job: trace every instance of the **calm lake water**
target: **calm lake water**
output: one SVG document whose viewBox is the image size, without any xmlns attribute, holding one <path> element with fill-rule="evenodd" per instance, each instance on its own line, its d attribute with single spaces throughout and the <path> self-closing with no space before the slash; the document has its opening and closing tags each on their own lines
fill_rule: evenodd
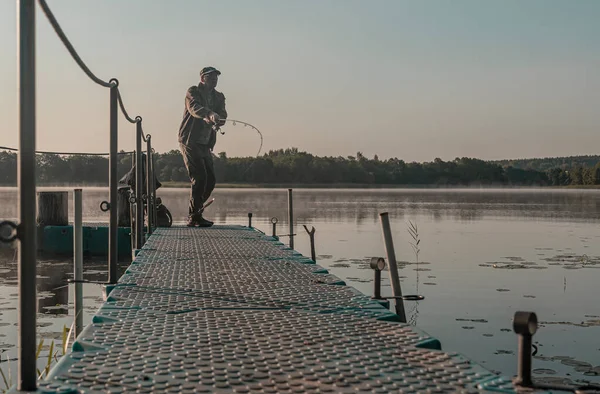
<svg viewBox="0 0 600 394">
<path fill-rule="evenodd" d="M 541 323 L 533 342 L 539 347 L 534 362 L 536 377 L 550 380 L 600 382 L 600 303 L 596 300 L 600 278 L 600 190 L 438 190 L 295 189 L 294 194 L 296 249 L 309 257 L 309 239 L 302 226 L 316 227 L 317 262 L 367 295 L 372 295 L 373 273 L 367 266 L 371 256 L 385 256 L 378 213 L 389 212 L 398 260 L 402 262 L 400 272 L 404 294 L 421 294 L 426 298 L 419 302 L 406 302 L 407 318 L 420 328 L 441 340 L 444 350 L 459 352 L 489 369 L 511 376 L 516 372 L 517 337 L 512 331 L 512 316 L 518 310 L 535 311 Z M 247 213 L 252 212 L 254 226 L 269 234 L 271 217 L 279 218 L 278 233 L 287 234 L 287 189 L 217 189 L 214 193 L 216 200 L 205 216 L 219 224 L 247 224 Z M 39 262 L 39 333 L 45 337 L 60 338 L 61 327 L 72 324 L 72 289 L 64 287 L 72 272 L 72 260 L 42 257 Z M 4 248 L 0 253 L 0 348 L 13 359 L 16 355 L 17 289 L 15 250 Z M 91 222 L 106 221 L 109 217 L 98 209 L 100 202 L 108 197 L 105 189 L 84 189 L 84 219 Z M 158 193 L 177 221 L 182 223 L 187 212 L 188 190 L 164 189 Z M 15 218 L 17 209 L 16 189 L 0 189 L 0 218 Z M 101 302 L 101 288 L 96 285 L 85 285 L 86 325 Z M 106 260 L 87 259 L 85 265 L 87 279 L 102 280 L 106 279 Z M 407 229 L 410 221 L 417 225 L 421 242 L 418 266 Z M 383 293 L 392 295 L 385 272 Z"/>
</svg>

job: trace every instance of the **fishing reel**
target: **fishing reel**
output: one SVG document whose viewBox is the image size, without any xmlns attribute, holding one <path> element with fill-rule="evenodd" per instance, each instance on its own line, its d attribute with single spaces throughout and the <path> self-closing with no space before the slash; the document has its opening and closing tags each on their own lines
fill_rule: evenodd
<svg viewBox="0 0 600 394">
<path fill-rule="evenodd" d="M 212 129 L 216 132 L 214 133 L 218 132 L 222 135 L 226 134 L 225 133 L 221 128 L 221 127 L 216 124 L 213 124 Z"/>
</svg>

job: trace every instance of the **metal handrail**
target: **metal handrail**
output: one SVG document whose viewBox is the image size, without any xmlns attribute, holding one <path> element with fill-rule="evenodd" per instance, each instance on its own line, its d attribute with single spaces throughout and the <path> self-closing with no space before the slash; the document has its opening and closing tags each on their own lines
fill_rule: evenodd
<svg viewBox="0 0 600 394">
<path fill-rule="evenodd" d="M 152 136 L 148 135 L 146 141 L 146 195 L 147 217 L 147 233 L 149 237 L 153 231 L 154 219 L 153 215 L 151 214 L 152 210 L 152 202 L 153 198 L 151 177 L 152 173 L 151 165 L 152 159 L 152 154 L 151 137 Z"/>
<path fill-rule="evenodd" d="M 117 152 L 118 148 L 118 90 L 117 86 L 110 87 L 110 113 L 109 162 L 109 199 L 110 203 L 109 208 L 109 231 L 108 254 L 108 282 L 116 285 L 118 272 L 117 268 L 118 264 L 118 170 Z"/>
<path fill-rule="evenodd" d="M 95 83 L 110 90 L 110 132 L 109 153 L 36 152 L 35 104 L 36 100 L 35 39 L 36 22 L 35 13 L 35 0 L 18 0 L 19 71 L 20 115 L 20 136 L 19 149 L 0 147 L 0 149 L 17 151 L 19 155 L 20 224 L 17 226 L 16 237 L 19 241 L 19 355 L 18 390 L 35 391 L 37 387 L 35 362 L 36 364 L 36 309 L 31 307 L 36 301 L 36 218 L 35 153 L 67 155 L 109 156 L 109 201 L 106 205 L 110 212 L 108 255 L 108 284 L 117 283 L 118 219 L 117 215 L 118 193 L 117 165 L 118 145 L 118 114 L 119 108 L 127 121 L 136 125 L 136 183 L 134 203 L 136 210 L 136 229 L 135 248 L 141 248 L 143 244 L 143 224 L 144 202 L 147 208 L 148 234 L 152 234 L 153 228 L 157 223 L 155 166 L 154 153 L 151 142 L 151 135 L 143 133 L 141 116 L 130 117 L 125 107 L 119 88 L 119 81 L 115 78 L 105 81 L 96 76 L 84 62 L 68 38 L 45 0 L 38 0 L 41 8 L 46 17 L 72 58 L 85 74 Z M 142 142 L 146 142 L 146 173 L 145 198 L 143 198 Z M 262 132 L 251 124 L 235 120 L 226 120 L 234 125 L 238 123 L 252 128 L 260 134 L 261 142 L 257 155 L 261 152 L 263 142 Z"/>
<path fill-rule="evenodd" d="M 152 147 L 150 139 L 148 145 L 150 149 L 150 153 L 149 157 L 150 159 L 149 164 L 149 168 L 147 172 L 150 180 L 150 187 L 151 187 L 149 195 L 150 199 L 148 215 L 152 217 L 152 223 L 155 228 L 158 222 L 157 219 L 156 200 L 156 180 L 154 174 L 155 161 L 154 158 L 155 151 Z"/>
<path fill-rule="evenodd" d="M 35 0 L 17 0 L 18 70 L 19 118 L 18 179 L 19 191 L 19 224 L 0 221 L 0 226 L 8 228 L 10 233 L 7 237 L 0 237 L 0 242 L 10 242 L 18 240 L 19 262 L 19 301 L 18 370 L 17 391 L 37 391 L 36 349 L 37 291 L 36 286 L 37 262 L 36 183 L 36 57 L 36 8 Z M 119 106 L 127 121 L 137 124 L 136 143 L 137 164 L 141 161 L 141 139 L 148 142 L 149 161 L 152 164 L 150 136 L 144 137 L 141 131 L 141 117 L 131 118 L 126 111 L 119 89 L 119 81 L 115 78 L 105 81 L 96 76 L 84 62 L 71 43 L 45 0 L 38 0 L 40 7 L 58 36 L 73 59 L 85 74 L 95 83 L 110 90 L 109 197 L 110 218 L 109 241 L 109 283 L 114 284 L 117 280 L 117 233 L 118 229 L 117 194 L 118 116 Z M 147 175 L 152 181 L 147 184 L 154 186 L 153 166 L 149 164 Z M 141 182 L 141 166 L 137 166 L 138 186 Z M 154 188 L 148 188 L 148 196 L 153 195 Z M 73 153 L 42 152 L 68 155 Z M 147 217 L 154 216 L 150 209 Z M 143 210 L 140 203 L 138 213 Z M 139 203 L 142 197 L 137 195 Z"/>
<path fill-rule="evenodd" d="M 140 116 L 136 116 L 136 118 L 132 119 L 128 114 L 123 103 L 122 97 L 120 92 L 118 89 L 117 96 L 118 102 L 122 112 L 127 121 L 134 124 L 138 123 L 142 121 L 142 117 Z"/>
<path fill-rule="evenodd" d="M 136 123 L 136 137 L 135 172 L 135 197 L 133 200 L 133 204 L 135 208 L 135 223 L 131 223 L 132 230 L 135 227 L 134 249 L 141 249 L 144 242 L 143 226 L 144 218 L 144 203 L 142 197 L 143 192 L 142 151 L 142 144 L 143 134 L 141 118 L 140 121 Z"/>
<path fill-rule="evenodd" d="M 88 77 L 101 86 L 110 88 L 110 141 L 109 164 L 109 204 L 110 214 L 109 237 L 109 283 L 117 283 L 117 244 L 118 240 L 117 193 L 117 157 L 118 122 L 116 113 L 119 107 L 127 121 L 136 125 L 136 170 L 136 183 L 141 184 L 142 174 L 140 166 L 142 152 L 140 139 L 146 141 L 149 137 L 140 132 L 142 119 L 139 115 L 134 119 L 130 117 L 124 105 L 122 96 L 119 89 L 119 81 L 114 78 L 107 82 L 100 79 L 93 73 L 81 58 L 67 37 L 45 0 L 39 0 L 40 5 L 52 26 L 70 54 L 75 61 Z M 132 202 L 136 205 L 136 222 L 138 226 L 143 221 L 143 211 L 141 193 L 141 189 L 136 186 L 136 195 Z M 141 236 L 136 236 L 135 248 L 141 248 L 143 241 Z M 148 176 L 153 175 L 152 170 L 148 167 Z M 142 217 L 140 221 L 140 212 Z"/>
<path fill-rule="evenodd" d="M 36 303 L 37 297 L 36 278 L 37 274 L 36 181 L 35 176 L 36 170 L 35 157 L 36 135 L 36 45 L 35 0 L 20 0 L 17 5 L 18 19 L 17 27 L 18 45 L 18 81 L 19 103 L 19 153 L 18 158 L 19 212 L 19 222 L 17 231 L 19 259 L 18 264 L 19 296 L 18 319 L 19 326 L 18 343 L 18 370 L 17 391 L 35 391 L 37 387 L 36 345 L 37 331 L 36 327 L 37 313 Z"/>
</svg>

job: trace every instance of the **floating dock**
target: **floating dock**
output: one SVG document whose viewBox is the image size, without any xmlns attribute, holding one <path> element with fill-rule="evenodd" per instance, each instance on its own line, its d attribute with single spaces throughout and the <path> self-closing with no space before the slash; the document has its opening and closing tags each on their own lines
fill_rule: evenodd
<svg viewBox="0 0 600 394">
<path fill-rule="evenodd" d="M 148 240 L 117 285 L 107 289 L 107 300 L 76 340 L 70 354 L 62 358 L 45 381 L 40 382 L 40 392 L 63 393 L 77 392 L 92 393 L 156 392 L 177 393 L 267 393 L 334 392 L 351 393 L 430 392 L 435 393 L 514 392 L 511 380 L 493 374 L 458 354 L 443 352 L 439 341 L 410 325 L 399 323 L 397 316 L 384 307 L 277 240 L 254 229 L 240 226 L 216 226 L 206 229 L 178 227 L 158 229 Z"/>
<path fill-rule="evenodd" d="M 73 225 L 68 225 L 62 226 L 50 225 L 48 226 L 38 226 L 38 250 L 44 253 L 73 257 Z M 85 223 L 82 229 L 83 253 L 87 256 L 108 256 L 109 230 L 108 223 Z M 131 227 L 118 227 L 118 256 L 130 256 L 132 247 L 131 242 Z"/>
</svg>

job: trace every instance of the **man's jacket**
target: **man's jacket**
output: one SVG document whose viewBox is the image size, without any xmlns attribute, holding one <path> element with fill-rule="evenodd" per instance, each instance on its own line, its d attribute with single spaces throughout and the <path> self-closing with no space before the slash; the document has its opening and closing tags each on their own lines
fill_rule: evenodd
<svg viewBox="0 0 600 394">
<path fill-rule="evenodd" d="M 227 119 L 227 113 L 225 107 L 225 97 L 222 93 L 215 90 L 208 92 L 201 87 L 197 86 L 192 86 L 187 91 L 185 101 L 185 108 L 182 122 L 180 126 L 178 139 L 179 143 L 189 146 L 195 143 L 209 146 L 212 150 L 216 142 L 216 132 L 212 129 L 212 125 L 204 120 L 211 112 L 215 112 L 223 119 Z"/>
</svg>

